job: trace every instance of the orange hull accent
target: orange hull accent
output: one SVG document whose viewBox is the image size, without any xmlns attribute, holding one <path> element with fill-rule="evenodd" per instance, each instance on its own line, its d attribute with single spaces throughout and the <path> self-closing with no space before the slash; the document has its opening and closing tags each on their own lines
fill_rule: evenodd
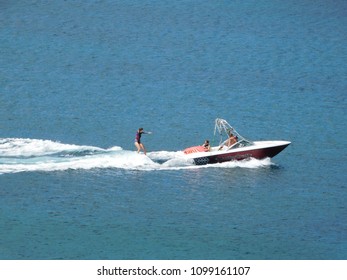
<svg viewBox="0 0 347 280">
<path fill-rule="evenodd" d="M 185 149 L 183 152 L 186 154 L 194 153 L 199 152 L 207 152 L 208 150 L 202 146 L 193 146 L 195 147 L 190 147 Z"/>
</svg>

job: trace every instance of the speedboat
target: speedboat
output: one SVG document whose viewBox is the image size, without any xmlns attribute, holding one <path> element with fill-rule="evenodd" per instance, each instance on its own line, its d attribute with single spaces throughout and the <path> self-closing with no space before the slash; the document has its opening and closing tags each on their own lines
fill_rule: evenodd
<svg viewBox="0 0 347 280">
<path fill-rule="evenodd" d="M 186 157 L 193 160 L 196 165 L 212 164 L 238 160 L 242 160 L 250 158 L 261 159 L 274 157 L 288 146 L 292 142 L 279 140 L 263 141 L 250 141 L 241 136 L 226 120 L 218 118 L 215 121 L 214 135 L 219 134 L 220 138 L 219 145 L 208 148 L 201 146 L 195 146 L 187 148 L 183 151 Z"/>
</svg>

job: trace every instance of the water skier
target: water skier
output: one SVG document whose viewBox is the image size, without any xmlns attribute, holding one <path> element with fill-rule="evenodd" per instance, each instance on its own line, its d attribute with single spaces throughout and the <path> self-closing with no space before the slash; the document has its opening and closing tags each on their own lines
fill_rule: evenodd
<svg viewBox="0 0 347 280">
<path fill-rule="evenodd" d="M 151 134 L 151 132 L 145 132 L 143 128 L 139 128 L 136 134 L 135 139 L 135 145 L 137 149 L 138 154 L 141 150 L 141 149 L 143 150 L 145 155 L 146 155 L 146 151 L 145 146 L 141 142 L 141 138 L 142 134 Z"/>
</svg>

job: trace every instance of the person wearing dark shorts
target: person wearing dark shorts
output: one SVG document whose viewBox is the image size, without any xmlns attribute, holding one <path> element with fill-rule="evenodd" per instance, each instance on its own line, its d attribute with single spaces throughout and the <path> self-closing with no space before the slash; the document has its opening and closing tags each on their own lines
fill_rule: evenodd
<svg viewBox="0 0 347 280">
<path fill-rule="evenodd" d="M 141 150 L 141 149 L 143 150 L 145 155 L 146 155 L 146 151 L 145 146 L 141 142 L 141 138 L 142 134 L 146 134 L 146 132 L 142 129 L 144 128 L 139 128 L 136 134 L 135 139 L 135 145 L 137 149 L 138 154 Z"/>
</svg>

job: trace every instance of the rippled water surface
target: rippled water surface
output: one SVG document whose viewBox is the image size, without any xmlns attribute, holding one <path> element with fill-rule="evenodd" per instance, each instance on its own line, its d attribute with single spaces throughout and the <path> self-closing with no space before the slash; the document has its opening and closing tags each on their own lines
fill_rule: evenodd
<svg viewBox="0 0 347 280">
<path fill-rule="evenodd" d="M 347 151 L 345 146 L 347 49 L 346 25 L 347 6 L 345 1 L 207 1 L 100 1 L 10 1 L 0 4 L 1 41 L 0 88 L 0 259 L 347 259 L 346 163 Z M 226 119 L 246 138 L 254 140 L 287 140 L 293 143 L 274 159 L 252 160 L 197 167 L 185 160 L 181 151 L 186 147 L 202 144 L 206 138 L 216 145 L 219 139 L 213 137 L 214 121 L 217 116 Z M 137 154 L 133 143 L 136 130 L 140 127 L 152 131 L 153 135 L 143 135 L 142 139 L 148 150 L 147 156 Z"/>
</svg>

